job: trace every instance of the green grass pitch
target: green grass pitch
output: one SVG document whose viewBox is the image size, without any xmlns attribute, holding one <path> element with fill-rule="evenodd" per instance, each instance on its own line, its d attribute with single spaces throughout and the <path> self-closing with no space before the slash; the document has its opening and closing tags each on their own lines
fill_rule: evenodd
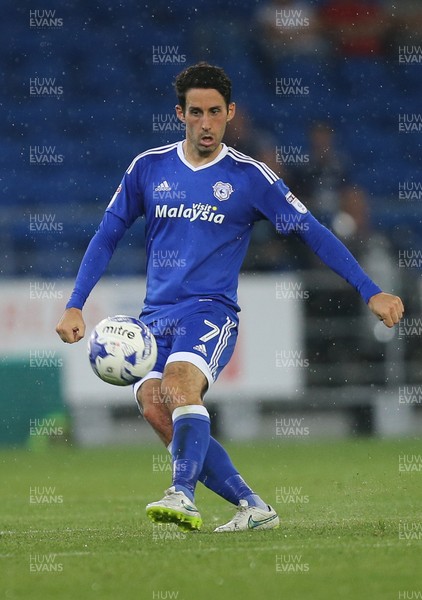
<svg viewBox="0 0 422 600">
<path fill-rule="evenodd" d="M 205 522 L 201 532 L 185 534 L 172 526 L 158 527 L 145 518 L 145 504 L 161 497 L 171 478 L 165 451 L 160 446 L 86 449 L 52 446 L 43 451 L 7 450 L 0 451 L 1 477 L 0 599 L 46 600 L 125 599 L 154 600 L 216 600 L 248 599 L 324 600 L 339 599 L 380 600 L 422 597 L 422 538 L 421 527 L 422 471 L 399 471 L 400 456 L 421 456 L 419 440 L 384 441 L 369 439 L 330 442 L 258 443 L 227 445 L 236 465 L 256 490 L 278 509 L 283 523 L 278 530 L 237 534 L 212 534 L 213 528 L 232 517 L 232 507 L 199 485 L 196 500 Z"/>
</svg>

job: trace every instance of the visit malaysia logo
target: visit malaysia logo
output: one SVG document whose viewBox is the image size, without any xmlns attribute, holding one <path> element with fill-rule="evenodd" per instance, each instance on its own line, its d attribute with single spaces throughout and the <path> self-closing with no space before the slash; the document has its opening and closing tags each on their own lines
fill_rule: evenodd
<svg viewBox="0 0 422 600">
<path fill-rule="evenodd" d="M 214 195 L 219 201 L 223 201 L 228 200 L 230 196 L 233 192 L 234 190 L 231 184 L 218 181 L 213 185 L 213 189 Z"/>
<path fill-rule="evenodd" d="M 178 206 L 169 206 L 168 204 L 156 205 L 155 210 L 155 218 L 182 218 L 187 219 L 191 222 L 198 220 L 212 222 L 220 224 L 224 221 L 225 215 L 218 212 L 217 206 L 214 206 L 210 204 L 202 203 L 193 203 L 192 207 L 187 207 L 183 202 Z"/>
</svg>

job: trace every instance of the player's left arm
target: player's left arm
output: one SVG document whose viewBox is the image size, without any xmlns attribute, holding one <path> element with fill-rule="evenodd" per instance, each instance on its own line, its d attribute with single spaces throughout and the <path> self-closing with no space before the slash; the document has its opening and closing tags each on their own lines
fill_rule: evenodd
<svg viewBox="0 0 422 600">
<path fill-rule="evenodd" d="M 348 282 L 356 289 L 373 313 L 388 327 L 392 327 L 402 318 L 404 310 L 402 301 L 399 297 L 383 292 L 379 286 L 368 276 L 348 249 L 333 233 L 320 223 L 292 193 L 282 180 L 280 178 L 269 187 L 267 182 L 261 187 L 262 195 L 255 193 L 254 202 L 255 207 L 262 214 L 275 224 L 278 231 L 287 235 L 294 232 L 326 265 Z M 255 186 L 251 189 L 259 190 L 259 186 Z"/>
<path fill-rule="evenodd" d="M 302 227 L 297 227 L 297 234 L 321 259 L 328 266 L 352 285 L 361 295 L 370 309 L 386 326 L 391 328 L 402 318 L 404 311 L 403 303 L 399 297 L 382 291 L 365 272 L 351 253 L 346 247 L 336 236 L 309 213 L 303 214 Z"/>
</svg>

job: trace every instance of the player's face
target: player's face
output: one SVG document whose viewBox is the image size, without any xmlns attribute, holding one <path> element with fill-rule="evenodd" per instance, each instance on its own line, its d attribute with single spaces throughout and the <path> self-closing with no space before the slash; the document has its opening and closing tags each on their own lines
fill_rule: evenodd
<svg viewBox="0 0 422 600">
<path fill-rule="evenodd" d="M 210 162 L 217 156 L 221 149 L 221 142 L 224 135 L 227 123 L 233 118 L 235 111 L 235 103 L 230 103 L 228 109 L 222 95 L 215 89 L 192 88 L 186 94 L 186 107 L 184 113 L 180 105 L 175 106 L 178 118 L 186 124 L 186 136 L 185 153 L 188 160 L 196 162 Z"/>
</svg>

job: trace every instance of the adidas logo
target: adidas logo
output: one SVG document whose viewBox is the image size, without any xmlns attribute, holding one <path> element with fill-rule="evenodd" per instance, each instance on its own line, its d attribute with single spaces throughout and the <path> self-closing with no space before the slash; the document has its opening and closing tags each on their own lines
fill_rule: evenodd
<svg viewBox="0 0 422 600">
<path fill-rule="evenodd" d="M 169 184 L 165 179 L 163 182 L 156 187 L 155 187 L 154 191 L 157 192 L 166 192 L 171 191 L 171 188 Z"/>
<path fill-rule="evenodd" d="M 206 356 L 207 356 L 207 353 L 206 348 L 204 344 L 198 344 L 200 345 L 196 345 L 192 348 L 200 352 Z"/>
</svg>

